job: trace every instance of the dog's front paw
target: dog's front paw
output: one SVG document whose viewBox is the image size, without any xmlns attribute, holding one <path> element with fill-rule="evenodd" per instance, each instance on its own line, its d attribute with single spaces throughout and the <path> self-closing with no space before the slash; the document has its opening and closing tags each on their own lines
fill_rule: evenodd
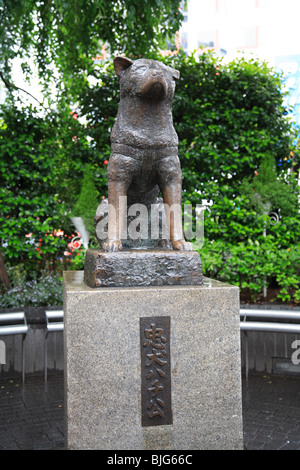
<svg viewBox="0 0 300 470">
<path fill-rule="evenodd" d="M 121 240 L 108 240 L 104 243 L 103 244 L 103 250 L 107 252 L 112 252 L 121 251 L 122 249 L 122 244 Z"/>
<path fill-rule="evenodd" d="M 163 249 L 166 249 L 164 250 L 170 249 L 170 245 L 168 240 L 166 239 L 160 239 L 158 242 L 158 246 Z"/>
<path fill-rule="evenodd" d="M 172 241 L 173 248 L 174 250 L 185 251 L 193 251 L 193 246 L 191 242 L 187 242 L 183 239 L 178 240 Z"/>
</svg>

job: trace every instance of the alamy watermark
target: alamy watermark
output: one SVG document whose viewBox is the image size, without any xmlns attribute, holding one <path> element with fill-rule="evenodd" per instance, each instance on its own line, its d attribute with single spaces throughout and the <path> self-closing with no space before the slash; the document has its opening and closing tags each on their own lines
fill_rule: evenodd
<svg viewBox="0 0 300 470">
<path fill-rule="evenodd" d="M 0 364 L 6 364 L 6 346 L 4 342 L 5 341 L 0 340 Z"/>
<path fill-rule="evenodd" d="M 296 351 L 294 351 L 291 357 L 292 362 L 295 366 L 296 365 L 300 364 L 300 340 L 294 340 L 292 344 L 291 343 L 291 348 L 296 349 Z"/>
<path fill-rule="evenodd" d="M 194 250 L 201 249 L 204 243 L 204 213 L 206 209 L 210 210 L 208 206 L 212 205 L 212 201 L 208 202 L 203 199 L 201 204 L 191 205 L 193 204 L 175 204 L 169 207 L 167 204 L 152 204 L 149 206 L 137 203 L 132 205 L 127 208 L 127 196 L 121 196 L 119 202 L 119 207 L 126 207 L 124 219 L 118 221 L 118 210 L 111 204 L 107 204 L 107 209 L 103 216 L 99 221 L 96 229 L 99 240 L 105 240 L 108 235 L 108 218 L 111 218 L 115 224 L 119 223 L 122 228 L 122 239 L 129 239 L 133 240 L 142 239 L 149 239 L 153 240 L 166 239 L 170 239 L 170 225 L 174 224 L 176 229 L 180 230 L 181 223 L 184 237 L 187 241 L 192 241 Z"/>
</svg>

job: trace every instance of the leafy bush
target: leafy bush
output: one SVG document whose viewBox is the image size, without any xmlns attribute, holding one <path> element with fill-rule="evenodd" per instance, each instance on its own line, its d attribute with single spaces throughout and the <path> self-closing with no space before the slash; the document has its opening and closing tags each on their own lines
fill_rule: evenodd
<svg viewBox="0 0 300 470">
<path fill-rule="evenodd" d="M 255 209 L 258 214 L 267 214 L 272 211 L 280 211 L 280 216 L 292 216 L 297 214 L 297 193 L 292 185 L 287 184 L 287 182 L 278 178 L 276 174 L 273 155 L 269 154 L 266 154 L 262 161 L 259 171 L 255 175 L 253 179 L 249 178 L 244 179 L 242 183 L 239 192 L 249 199 L 250 204 Z"/>
<path fill-rule="evenodd" d="M 234 244 L 228 243 L 227 239 L 214 241 L 206 240 L 203 248 L 200 253 L 205 275 L 209 277 L 215 277 L 240 287 L 242 293 L 248 294 L 253 301 L 263 300 L 262 293 L 264 286 L 276 290 L 276 296 L 278 300 L 296 303 L 300 303 L 300 289 L 299 285 L 300 273 L 300 242 L 294 245 L 289 243 L 289 228 L 280 221 L 276 227 L 268 227 L 267 237 L 262 236 L 262 228 L 260 235 L 256 234 L 254 239 L 249 238 Z M 291 232 L 294 226 L 298 226 L 298 220 L 294 218 L 289 218 Z M 261 216 L 260 221 L 262 227 L 266 219 Z"/>
<path fill-rule="evenodd" d="M 287 160 L 292 146 L 293 128 L 286 117 L 287 111 L 283 106 L 283 96 L 280 76 L 263 61 L 239 59 L 224 65 L 221 59 L 209 53 L 203 53 L 200 57 L 177 55 L 166 59 L 168 63 L 180 71 L 180 78 L 177 83 L 173 109 L 174 121 L 180 142 L 180 156 L 182 163 L 184 179 L 184 187 L 190 199 L 194 198 L 196 203 L 199 196 L 199 190 L 203 194 L 208 192 L 205 186 L 212 180 L 217 181 L 220 188 L 225 187 L 232 189 L 231 194 L 227 192 L 227 196 L 234 194 L 245 177 L 253 177 L 266 153 L 271 153 L 276 164 L 284 160 L 284 169 L 291 168 L 292 162 Z"/>
<path fill-rule="evenodd" d="M 86 165 L 81 189 L 78 200 L 76 202 L 71 215 L 74 217 L 82 217 L 82 218 L 87 229 L 91 234 L 94 232 L 94 218 L 99 202 L 99 194 L 95 186 L 94 178 L 92 169 L 90 165 Z"/>
<path fill-rule="evenodd" d="M 93 171 L 97 177 L 98 188 L 102 191 L 105 168 L 102 161 L 97 165 L 93 163 L 95 159 L 95 149 L 88 142 L 84 126 L 68 112 L 52 113 L 41 118 L 35 109 L 20 109 L 16 107 L 2 106 L 0 116 L 0 171 L 1 177 L 0 196 L 1 252 L 7 265 L 17 265 L 22 263 L 29 275 L 47 268 L 54 270 L 60 267 L 69 240 L 74 232 L 70 219 L 70 213 L 78 198 L 86 164 L 90 160 Z M 63 231 L 65 236 L 54 236 L 59 231 Z"/>
<path fill-rule="evenodd" d="M 63 299 L 63 287 L 61 278 L 57 275 L 51 275 L 44 273 L 40 278 L 29 281 L 22 279 L 13 287 L 2 295 L 0 301 L 0 309 L 19 307 L 39 306 L 62 305 Z"/>
<path fill-rule="evenodd" d="M 213 204 L 205 215 L 205 243 L 200 252 L 206 276 L 213 277 L 238 285 L 258 298 L 264 284 L 278 288 L 280 298 L 285 301 L 299 301 L 299 293 L 296 281 L 299 277 L 299 243 L 298 236 L 300 220 L 297 204 L 297 186 L 295 177 L 298 163 L 298 150 L 293 143 L 295 132 L 288 118 L 288 110 L 284 108 L 280 77 L 264 61 L 239 59 L 228 64 L 209 53 L 204 53 L 198 58 L 181 53 L 165 58 L 154 56 L 180 71 L 180 78 L 177 82 L 173 108 L 174 124 L 179 137 L 179 152 L 183 173 L 183 203 L 200 204 L 202 199 L 212 200 Z M 106 195 L 106 165 L 110 151 L 110 132 L 116 116 L 119 97 L 119 85 L 111 63 L 94 64 L 90 73 L 97 81 L 97 86 L 90 87 L 87 83 L 78 90 L 78 112 L 73 114 L 61 105 L 55 113 L 51 112 L 42 119 L 32 110 L 20 110 L 16 107 L 3 107 L 0 134 L 0 167 L 3 180 L 0 191 L 1 250 L 6 262 L 13 264 L 23 262 L 30 272 L 36 268 L 40 269 L 62 257 L 66 246 L 66 238 L 49 236 L 60 227 L 69 237 L 72 233 L 68 217 L 80 193 L 85 168 L 88 163 L 100 199 Z M 268 215 L 262 216 L 261 204 L 270 201 L 272 210 L 280 210 L 280 222 L 271 227 Z M 83 265 L 82 255 L 74 255 L 73 267 L 81 269 Z M 31 232 L 34 245 L 24 236 Z M 86 125 L 81 124 L 80 117 L 85 117 Z M 269 161 L 273 167 L 270 172 Z"/>
<path fill-rule="evenodd" d="M 297 199 L 299 193 L 296 178 L 299 165 L 298 151 L 293 140 L 297 135 L 288 118 L 288 110 L 284 108 L 281 77 L 264 62 L 253 59 L 247 61 L 242 59 L 226 64 L 210 54 L 204 53 L 198 58 L 179 55 L 167 59 L 168 63 L 180 71 L 181 77 L 177 84 L 174 102 L 174 120 L 180 141 L 180 155 L 183 171 L 183 202 L 197 204 L 203 199 L 214 201 L 209 211 L 205 212 L 205 242 L 200 254 L 203 262 L 204 274 L 239 286 L 242 292 L 248 292 L 254 300 L 260 298 L 264 285 L 277 289 L 279 300 L 299 302 L 300 257 L 299 248 L 299 235 L 300 217 Z M 281 219 L 277 225 L 271 226 L 268 212 L 277 211 Z"/>
</svg>

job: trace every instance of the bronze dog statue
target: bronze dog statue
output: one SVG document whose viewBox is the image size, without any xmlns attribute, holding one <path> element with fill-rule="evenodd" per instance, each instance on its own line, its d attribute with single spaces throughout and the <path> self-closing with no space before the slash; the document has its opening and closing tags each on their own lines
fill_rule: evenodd
<svg viewBox="0 0 300 470">
<path fill-rule="evenodd" d="M 161 190 L 164 204 L 170 207 L 174 206 L 181 207 L 182 180 L 180 162 L 178 156 L 178 138 L 173 125 L 171 105 L 175 89 L 175 82 L 179 77 L 178 71 L 158 61 L 145 59 L 132 60 L 124 57 L 115 57 L 114 62 L 115 71 L 120 81 L 120 100 L 117 117 L 111 133 L 111 154 L 107 168 L 108 188 L 108 204 L 114 207 L 115 216 L 111 217 L 108 212 L 108 232 L 107 239 L 103 245 L 104 251 L 117 251 L 122 250 L 122 233 L 124 216 L 128 206 L 123 202 L 125 195 L 131 204 L 138 202 L 147 205 L 156 203 L 158 194 Z M 170 240 L 174 250 L 192 251 L 192 244 L 185 241 L 183 234 L 181 210 L 176 212 L 171 212 L 169 223 Z M 161 240 L 160 246 L 164 246 L 164 240 Z"/>
</svg>

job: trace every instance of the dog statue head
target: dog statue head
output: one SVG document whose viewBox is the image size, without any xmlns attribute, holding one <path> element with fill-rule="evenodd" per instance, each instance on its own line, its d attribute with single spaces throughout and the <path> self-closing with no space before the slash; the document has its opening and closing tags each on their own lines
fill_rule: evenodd
<svg viewBox="0 0 300 470">
<path fill-rule="evenodd" d="M 163 100 L 165 97 L 173 98 L 175 87 L 175 80 L 179 79 L 180 74 L 177 70 L 167 66 L 159 61 L 147 59 L 138 59 L 134 61 L 125 57 L 116 57 L 114 60 L 114 66 L 116 74 L 120 81 L 121 97 L 128 95 L 134 95 L 138 97 L 155 101 Z"/>
</svg>

